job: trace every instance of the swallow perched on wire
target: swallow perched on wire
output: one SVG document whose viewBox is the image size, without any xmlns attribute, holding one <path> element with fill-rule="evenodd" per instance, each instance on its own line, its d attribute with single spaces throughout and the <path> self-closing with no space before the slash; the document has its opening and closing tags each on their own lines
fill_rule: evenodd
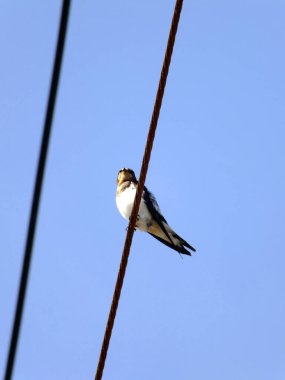
<svg viewBox="0 0 285 380">
<path fill-rule="evenodd" d="M 191 252 L 185 248 L 195 252 L 195 249 L 188 243 L 173 231 L 161 213 L 159 206 L 153 194 L 145 187 L 144 188 L 137 218 L 136 227 L 137 228 L 142 231 L 146 231 L 159 241 L 178 252 L 182 254 L 191 255 Z M 120 213 L 125 219 L 129 220 L 132 210 L 137 187 L 138 182 L 135 175 L 134 171 L 128 168 L 124 168 L 119 171 L 117 178 L 117 182 L 116 203 Z"/>
</svg>

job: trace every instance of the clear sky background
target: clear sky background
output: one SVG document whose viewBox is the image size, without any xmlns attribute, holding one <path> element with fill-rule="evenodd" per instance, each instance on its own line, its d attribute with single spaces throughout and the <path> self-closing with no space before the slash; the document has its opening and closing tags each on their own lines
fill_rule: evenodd
<svg viewBox="0 0 285 380">
<path fill-rule="evenodd" d="M 213 380 L 285 380 L 285 260 L 284 256 L 285 222 L 285 53 L 284 0 L 211 1 L 185 0 L 146 184 L 154 193 L 169 224 L 197 249 L 197 253 L 182 260 L 179 255 L 148 235 L 136 231 L 103 378 L 113 380 L 178 379 Z M 84 0 L 73 2 L 38 224 L 30 279 L 14 375 L 14 380 L 67 380 L 92 379 L 95 372 L 126 233 L 126 222 L 117 211 L 115 203 L 116 177 L 119 169 L 126 166 L 139 172 L 175 1 L 122 1 L 104 2 Z M 0 1 L 0 83 L 0 164 L 1 186 L 0 209 L 0 372 L 4 370 L 15 304 L 45 110 L 59 21 L 61 1 Z"/>
</svg>

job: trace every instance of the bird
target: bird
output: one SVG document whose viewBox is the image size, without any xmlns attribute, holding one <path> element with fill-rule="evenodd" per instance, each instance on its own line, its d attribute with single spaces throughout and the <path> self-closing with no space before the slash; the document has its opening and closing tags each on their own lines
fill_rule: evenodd
<svg viewBox="0 0 285 380">
<path fill-rule="evenodd" d="M 195 248 L 188 243 L 175 232 L 168 224 L 161 212 L 157 202 L 153 194 L 144 186 L 136 223 L 135 228 L 148 233 L 165 245 L 182 254 L 191 256 L 191 251 L 196 252 Z M 117 180 L 116 203 L 118 209 L 120 213 L 125 219 L 129 220 L 132 210 L 138 183 L 134 171 L 129 168 L 122 168 L 118 173 Z"/>
</svg>

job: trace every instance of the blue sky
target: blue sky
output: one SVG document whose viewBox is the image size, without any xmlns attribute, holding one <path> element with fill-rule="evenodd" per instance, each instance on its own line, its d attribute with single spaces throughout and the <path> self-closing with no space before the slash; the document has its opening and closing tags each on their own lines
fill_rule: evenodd
<svg viewBox="0 0 285 380">
<path fill-rule="evenodd" d="M 187 379 L 279 380 L 285 378 L 284 218 L 285 214 L 284 146 L 285 136 L 285 89 L 284 21 L 285 3 L 281 1 L 189 1 L 185 0 L 146 184 L 154 193 L 169 224 L 197 249 L 197 253 L 181 260 L 178 254 L 146 234 L 136 231 L 104 373 L 104 379 Z M 115 206 L 116 177 L 119 169 L 126 166 L 139 172 L 175 1 L 121 1 L 112 3 L 83 0 L 72 3 L 68 35 L 39 217 L 26 305 L 14 374 L 14 380 L 63 380 L 93 379 L 123 247 L 126 225 Z M 0 124 L 1 222 L 0 331 L 0 372 L 4 368 L 16 298 L 35 172 L 51 73 L 61 5 L 59 1 L 0 2 L 0 43 L 1 49 Z"/>
</svg>

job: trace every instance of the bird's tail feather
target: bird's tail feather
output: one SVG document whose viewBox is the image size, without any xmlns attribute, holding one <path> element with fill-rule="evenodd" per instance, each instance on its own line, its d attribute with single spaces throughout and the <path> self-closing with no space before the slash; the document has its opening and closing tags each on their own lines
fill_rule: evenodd
<svg viewBox="0 0 285 380">
<path fill-rule="evenodd" d="M 151 235 L 162 243 L 166 245 L 176 251 L 182 254 L 185 254 L 191 256 L 191 252 L 190 252 L 187 250 L 182 246 L 175 245 L 171 243 L 170 243 L 162 238 L 158 237 L 158 236 L 153 234 L 149 232 L 150 236 Z"/>
<path fill-rule="evenodd" d="M 196 252 L 196 249 L 188 243 L 178 235 L 177 234 L 173 232 L 173 237 L 174 237 L 179 240 L 180 240 L 181 243 L 188 248 L 194 252 Z"/>
<path fill-rule="evenodd" d="M 159 224 L 155 223 L 151 225 L 148 229 L 148 233 L 149 233 L 158 240 L 164 244 L 177 251 L 184 254 L 191 255 L 191 253 L 184 247 L 186 247 L 195 252 L 195 249 L 188 243 L 178 235 L 174 232 L 168 224 L 162 221 L 163 225 L 163 230 L 162 228 Z"/>
</svg>

